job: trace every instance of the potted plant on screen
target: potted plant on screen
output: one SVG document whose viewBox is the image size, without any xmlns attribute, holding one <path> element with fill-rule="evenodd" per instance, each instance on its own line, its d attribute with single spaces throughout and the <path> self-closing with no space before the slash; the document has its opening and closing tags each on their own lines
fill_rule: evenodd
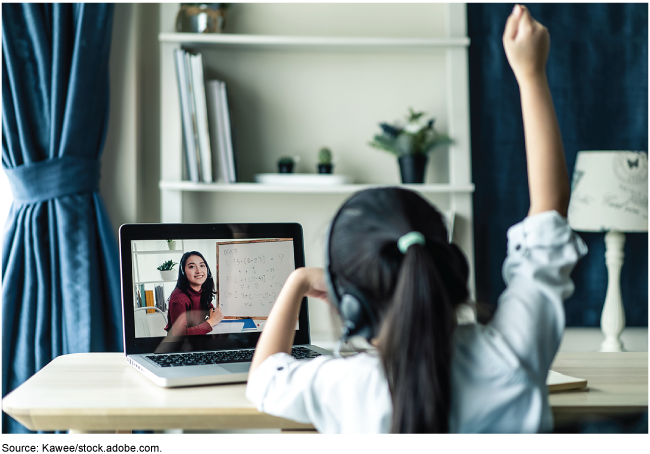
<svg viewBox="0 0 650 454">
<path fill-rule="evenodd" d="M 416 112 L 409 107 L 409 113 L 406 117 L 407 121 L 405 125 L 397 124 L 379 123 L 383 133 L 375 135 L 369 146 L 390 152 L 398 157 L 401 179 L 402 183 L 423 183 L 428 154 L 436 148 L 453 142 L 449 137 L 436 131 L 434 127 L 435 119 L 424 119 L 425 112 Z"/>
<path fill-rule="evenodd" d="M 160 272 L 162 280 L 167 281 L 173 281 L 177 279 L 177 271 L 173 269 L 176 263 L 171 260 L 167 260 L 157 267 Z"/>
<path fill-rule="evenodd" d="M 331 174 L 333 169 L 332 156 L 331 149 L 324 147 L 319 150 L 318 159 L 319 160 L 318 165 L 318 174 Z"/>
<path fill-rule="evenodd" d="M 176 241 L 172 239 L 168 239 L 166 240 L 167 244 L 169 250 L 175 250 L 176 248 Z"/>
</svg>

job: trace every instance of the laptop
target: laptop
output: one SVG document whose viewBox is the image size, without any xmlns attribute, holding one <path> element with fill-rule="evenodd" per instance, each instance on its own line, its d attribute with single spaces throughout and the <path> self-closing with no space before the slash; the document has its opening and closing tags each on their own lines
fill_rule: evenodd
<svg viewBox="0 0 650 454">
<path fill-rule="evenodd" d="M 249 224 L 124 224 L 119 229 L 124 350 L 128 363 L 160 387 L 173 387 L 242 382 L 246 382 L 254 350 L 276 298 L 290 273 L 305 264 L 302 226 L 296 223 L 253 223 Z M 201 255 L 188 256 L 187 263 L 205 261 L 216 292 L 210 304 L 221 309 L 225 319 L 211 327 L 206 321 L 208 312 L 178 301 L 190 301 L 187 274 L 180 273 L 181 258 L 187 252 L 197 252 Z M 331 352 L 310 344 L 307 298 L 303 298 L 295 329 L 293 357 L 306 360 Z"/>
</svg>

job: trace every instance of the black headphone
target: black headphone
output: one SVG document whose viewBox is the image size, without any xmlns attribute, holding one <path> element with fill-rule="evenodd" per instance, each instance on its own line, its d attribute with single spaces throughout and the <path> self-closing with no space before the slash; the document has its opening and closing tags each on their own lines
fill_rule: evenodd
<svg viewBox="0 0 650 454">
<path fill-rule="evenodd" d="M 359 336 L 369 340 L 375 337 L 377 329 L 377 318 L 362 292 L 349 282 L 343 287 L 341 282 L 336 278 L 331 265 L 330 246 L 333 227 L 342 209 L 342 207 L 337 213 L 329 226 L 326 238 L 325 247 L 325 279 L 331 303 L 336 307 L 343 321 L 343 328 L 341 336 L 341 341 L 346 342 L 350 337 Z"/>
<path fill-rule="evenodd" d="M 345 343 L 350 337 L 361 336 L 368 340 L 376 337 L 378 328 L 378 317 L 363 293 L 351 283 L 347 282 L 343 283 L 336 277 L 331 264 L 331 241 L 334 226 L 340 214 L 345 208 L 346 202 L 335 215 L 328 228 L 325 245 L 325 268 L 324 272 L 327 288 L 331 303 L 337 308 L 344 324 L 341 339 Z M 456 244 L 451 243 L 451 238 L 446 241 L 427 241 L 434 247 L 444 247 L 444 254 L 440 254 L 449 260 L 448 266 L 439 268 L 444 280 L 448 277 L 452 280 L 451 268 L 461 270 L 466 280 L 469 273 L 469 268 L 463 252 Z M 457 301 L 467 297 L 467 292 L 466 288 L 451 296 Z"/>
</svg>

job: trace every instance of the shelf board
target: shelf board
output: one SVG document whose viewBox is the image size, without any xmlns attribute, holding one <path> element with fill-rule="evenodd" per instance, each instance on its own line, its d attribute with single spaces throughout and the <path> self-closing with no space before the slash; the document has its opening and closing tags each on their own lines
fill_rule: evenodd
<svg viewBox="0 0 650 454">
<path fill-rule="evenodd" d="M 177 253 L 184 253 L 184 251 L 182 250 L 156 250 L 154 251 L 133 251 L 133 254 L 140 255 L 156 254 Z"/>
<path fill-rule="evenodd" d="M 145 284 L 149 284 L 168 283 L 172 283 L 177 281 L 175 280 L 168 281 L 160 280 L 157 280 L 153 281 L 138 281 L 134 282 L 134 285 Z"/>
<path fill-rule="evenodd" d="M 376 187 L 397 186 L 423 193 L 474 193 L 474 184 L 459 185 L 443 184 L 401 184 L 397 185 L 381 184 L 353 184 L 328 186 L 320 185 L 305 186 L 301 185 L 277 185 L 253 183 L 236 183 L 232 184 L 216 183 L 197 183 L 189 181 L 159 181 L 159 188 L 163 190 L 198 192 L 237 193 L 294 193 L 301 194 L 305 193 L 320 194 L 351 194 L 360 190 Z"/>
<path fill-rule="evenodd" d="M 268 48 L 272 47 L 285 48 L 327 48 L 332 49 L 341 48 L 362 48 L 366 49 L 375 48 L 390 48 L 432 49 L 439 48 L 443 49 L 457 47 L 468 47 L 470 43 L 469 37 L 451 38 L 392 38 L 370 37 L 338 37 L 296 36 L 262 35 L 217 33 L 212 34 L 194 33 L 159 33 L 159 42 L 174 43 L 193 45 L 209 44 L 210 45 L 239 47 L 243 46 Z"/>
</svg>

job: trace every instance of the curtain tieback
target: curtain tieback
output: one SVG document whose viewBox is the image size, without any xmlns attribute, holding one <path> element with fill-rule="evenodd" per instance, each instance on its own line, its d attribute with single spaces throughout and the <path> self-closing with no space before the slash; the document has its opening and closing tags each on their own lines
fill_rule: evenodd
<svg viewBox="0 0 650 454">
<path fill-rule="evenodd" d="M 94 192 L 99 190 L 100 166 L 100 160 L 81 157 L 64 156 L 62 157 L 19 166 L 12 168 L 4 168 L 9 182 L 15 203 L 22 204 L 31 204 L 68 195 L 79 193 Z"/>
</svg>

